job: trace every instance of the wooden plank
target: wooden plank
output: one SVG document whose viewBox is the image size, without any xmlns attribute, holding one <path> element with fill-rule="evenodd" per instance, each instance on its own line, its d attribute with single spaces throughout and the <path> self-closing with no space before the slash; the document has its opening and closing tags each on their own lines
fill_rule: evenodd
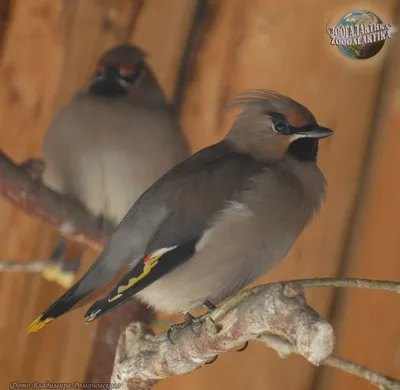
<svg viewBox="0 0 400 390">
<path fill-rule="evenodd" d="M 271 3 L 260 0 L 212 0 L 208 16 L 209 28 L 200 48 L 188 87 L 182 120 L 194 150 L 219 140 L 227 130 L 235 114 L 223 115 L 221 109 L 235 93 L 251 88 L 272 88 L 298 99 L 313 111 L 321 123 L 336 130 L 335 136 L 321 143 L 320 165 L 328 180 L 329 188 L 327 203 L 318 219 L 307 230 L 286 260 L 262 281 L 304 277 L 336 275 L 348 222 L 357 190 L 371 117 L 365 114 L 372 111 L 383 56 L 361 63 L 348 60 L 331 47 L 324 27 L 342 8 L 346 11 L 355 7 L 351 0 L 338 0 L 333 8 L 331 1 L 309 0 L 297 4 L 289 0 Z M 76 1 L 46 0 L 15 0 L 12 17 L 3 47 L 0 71 L 2 86 L 0 93 L 0 115 L 7 128 L 0 133 L 1 146 L 15 158 L 22 160 L 38 153 L 43 135 L 56 107 L 66 102 L 72 93 L 92 71 L 94 63 L 103 50 L 122 40 L 131 40 L 144 48 L 149 54 L 149 59 L 165 90 L 171 96 L 184 40 L 195 2 L 187 0 L 147 0 L 137 14 L 142 2 L 95 0 Z M 7 389 L 9 381 L 44 381 L 68 382 L 82 379 L 90 349 L 91 327 L 82 327 L 82 311 L 67 316 L 36 335 L 26 335 L 23 330 L 35 315 L 62 292 L 61 288 L 43 281 L 39 275 L 0 275 L 1 312 L 0 333 L 2 348 L 0 355 L 0 386 Z M 297 357 L 282 362 L 274 353 L 254 344 L 243 354 L 230 353 L 223 356 L 213 365 L 184 377 L 170 379 L 157 385 L 159 389 L 190 388 L 194 390 L 207 387 L 218 389 L 305 389 L 312 383 L 313 368 Z M 48 257 L 57 235 L 0 200 L 0 258 L 21 258 Z M 363 7 L 374 11 L 383 18 L 391 15 L 395 0 L 363 1 Z M 312 304 L 323 313 L 329 312 L 330 291 L 309 291 L 308 296 Z M 85 265 L 94 259 L 95 254 L 88 253 Z"/>
<path fill-rule="evenodd" d="M 223 116 L 222 108 L 234 94 L 252 88 L 271 88 L 299 100 L 313 111 L 320 123 L 335 130 L 334 136 L 320 143 L 319 164 L 327 179 L 329 186 L 327 201 L 318 218 L 304 233 L 285 261 L 260 282 L 305 277 L 334 276 L 338 271 L 345 234 L 356 196 L 371 118 L 366 114 L 372 110 L 378 85 L 383 55 L 366 62 L 358 63 L 338 54 L 336 48 L 331 47 L 325 29 L 327 23 L 354 7 L 354 2 L 347 0 L 336 1 L 334 6 L 328 1 L 304 1 L 300 3 L 287 0 L 272 3 L 263 1 L 226 0 L 214 3 L 209 12 L 209 28 L 198 53 L 192 79 L 188 86 L 183 111 L 183 123 L 195 150 L 219 140 L 227 130 L 235 114 Z M 307 389 L 312 384 L 314 369 L 307 362 L 295 357 L 283 361 L 273 352 L 253 343 L 244 354 L 229 353 L 224 355 L 213 365 L 179 378 L 171 378 L 159 384 L 157 388 L 161 390 L 176 388 L 205 389 Z M 307 292 L 310 303 L 324 315 L 329 312 L 332 291 L 319 289 Z M 367 1 L 362 5 L 384 17 L 393 13 L 395 1 Z"/>
<path fill-rule="evenodd" d="M 375 131 L 371 153 L 368 157 L 367 169 L 364 173 L 365 184 L 359 197 L 360 203 L 356 211 L 355 220 L 348 243 L 347 254 L 345 261 L 344 276 L 400 281 L 399 242 L 400 213 L 398 173 L 400 169 L 398 149 L 400 142 L 399 126 L 400 122 L 400 35 L 390 42 L 393 57 L 389 66 L 381 110 Z M 400 322 L 400 303 L 398 294 L 370 291 L 342 290 L 338 295 L 337 303 L 338 309 L 335 314 L 335 327 L 337 331 L 337 342 L 336 355 L 354 361 L 382 373 L 400 379 L 400 356 L 399 352 L 400 340 L 399 326 Z M 360 379 L 326 368 L 314 387 L 323 390 L 344 389 L 373 390 L 373 386 Z"/>
<path fill-rule="evenodd" d="M 3 47 L 0 74 L 3 87 L 0 93 L 0 107 L 3 123 L 7 125 L 0 134 L 2 148 L 16 158 L 21 160 L 37 152 L 41 135 L 40 129 L 43 124 L 43 111 L 48 109 L 43 102 L 43 96 L 52 96 L 54 89 L 52 85 L 58 77 L 55 64 L 57 63 L 57 47 L 51 27 L 57 22 L 61 9 L 61 2 L 54 1 L 49 7 L 45 1 L 38 1 L 29 5 L 15 2 L 12 17 L 9 22 L 6 38 L 3 43 Z M 2 274 L 0 292 L 5 299 L 1 301 L 2 320 L 0 334 L 3 346 L 0 359 L 2 387 L 18 377 L 29 377 L 21 374 L 26 348 L 29 343 L 23 328 L 24 313 L 30 314 L 41 285 L 40 277 L 36 275 L 16 275 Z M 5 259 L 16 258 L 27 259 L 44 253 L 36 248 L 40 232 L 43 231 L 43 242 L 49 241 L 50 236 L 46 229 L 1 200 L 1 242 L 0 258 Z M 34 361 L 27 369 L 28 376 L 35 365 Z M 37 352 L 38 344 L 29 344 Z M 46 57 L 45 52 L 51 53 Z M 49 69 L 46 73 L 42 69 Z"/>
<path fill-rule="evenodd" d="M 167 96 L 172 98 L 176 82 L 180 62 L 185 46 L 186 39 L 189 32 L 196 4 L 196 0 L 151 0 L 144 3 L 131 38 L 132 43 L 144 48 L 148 56 L 148 60 Z"/>
<path fill-rule="evenodd" d="M 126 0 L 111 2 L 107 0 L 66 1 L 56 0 L 40 0 L 28 3 L 24 0 L 15 0 L 13 11 L 3 48 L 0 72 L 3 87 L 0 92 L 0 114 L 7 127 L 0 135 L 2 147 L 15 158 L 21 161 L 39 153 L 43 135 L 56 109 L 67 102 L 71 96 L 93 72 L 95 63 L 103 52 L 119 42 L 132 41 L 138 44 L 149 53 L 150 60 L 167 93 L 171 96 L 179 63 L 195 4 L 194 0 L 175 0 L 168 3 L 156 0 L 146 2 Z M 62 288 L 42 280 L 41 275 L 2 274 L 0 290 L 4 298 L 0 304 L 3 315 L 0 320 L 0 336 L 3 341 L 0 356 L 0 388 L 8 388 L 9 382 L 17 380 L 21 382 L 36 381 L 70 382 L 83 379 L 91 348 L 91 338 L 96 326 L 84 327 L 82 319 L 83 309 L 58 320 L 43 332 L 27 336 L 25 328 L 37 314 L 63 292 Z M 21 259 L 48 258 L 58 236 L 47 228 L 0 200 L 0 212 L 2 216 L 0 223 L 0 258 L 6 259 L 15 258 Z M 96 253 L 87 252 L 81 272 L 95 259 Z"/>
<path fill-rule="evenodd" d="M 59 0 L 40 0 L 33 2 L 17 0 L 13 2 L 13 11 L 3 46 L 0 75 L 3 86 L 0 93 L 0 106 L 2 121 L 8 125 L 0 134 L 1 146 L 17 160 L 22 160 L 39 153 L 43 136 L 56 108 L 65 103 L 76 89 L 93 69 L 93 63 L 103 50 L 125 39 L 135 8 L 140 3 L 124 0 L 113 3 L 102 0 L 88 0 L 84 2 L 67 2 Z M 82 310 L 68 316 L 41 334 L 28 335 L 24 332 L 28 323 L 47 305 L 61 294 L 63 289 L 42 279 L 40 275 L 2 274 L 0 290 L 4 298 L 1 303 L 2 317 L 0 328 L 0 336 L 3 341 L 0 359 L 0 380 L 2 388 L 7 388 L 10 381 L 52 381 L 65 382 L 82 379 L 90 350 L 92 328 L 83 327 Z M 48 259 L 58 235 L 8 205 L 4 201 L 0 201 L 1 222 L 0 259 Z M 88 253 L 85 260 L 86 266 L 94 259 L 94 254 Z"/>
<path fill-rule="evenodd" d="M 181 59 L 195 9 L 196 1 L 190 0 L 171 0 L 167 2 L 158 0 L 154 0 L 143 3 L 137 16 L 135 25 L 131 33 L 126 39 L 141 48 L 147 53 L 149 62 L 167 96 L 172 99 Z M 134 318 L 143 317 L 143 307 L 130 303 L 119 308 L 100 320 L 93 350 L 84 381 L 90 382 L 103 383 L 108 381 L 111 375 L 114 361 L 116 344 L 120 333 Z"/>
</svg>

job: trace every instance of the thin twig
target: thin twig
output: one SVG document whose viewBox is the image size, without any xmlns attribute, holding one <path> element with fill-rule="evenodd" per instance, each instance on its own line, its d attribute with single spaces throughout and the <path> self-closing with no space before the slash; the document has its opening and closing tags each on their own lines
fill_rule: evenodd
<svg viewBox="0 0 400 390">
<path fill-rule="evenodd" d="M 316 278 L 312 279 L 305 279 L 291 280 L 267 284 L 249 289 L 238 293 L 222 302 L 210 315 L 213 320 L 218 320 L 235 307 L 247 299 L 249 295 L 256 293 L 259 289 L 270 286 L 283 284 L 287 286 L 291 286 L 295 284 L 301 288 L 326 287 L 339 287 L 373 289 L 398 293 L 400 293 L 400 282 L 353 278 Z"/>
<path fill-rule="evenodd" d="M 394 292 L 396 293 L 400 293 L 400 282 L 391 281 L 383 280 L 363 279 L 357 278 L 316 278 L 314 279 L 304 279 L 294 280 L 290 281 L 300 284 L 302 288 L 323 287 L 353 288 L 373 289 Z"/>
<path fill-rule="evenodd" d="M 34 273 L 41 272 L 49 267 L 54 266 L 54 262 L 49 261 L 35 260 L 30 260 L 29 262 L 13 261 L 0 261 L 0 273 L 5 271 L 10 272 L 30 272 Z"/>
<path fill-rule="evenodd" d="M 362 366 L 346 360 L 332 356 L 329 356 L 323 363 L 323 365 L 336 368 L 342 371 L 361 378 L 378 387 L 382 390 L 400 390 L 400 381 L 383 375 Z M 254 339 L 263 343 L 276 351 L 281 358 L 285 358 L 292 354 L 298 354 L 295 346 L 281 337 L 270 334 L 264 334 L 254 338 Z"/>
<path fill-rule="evenodd" d="M 366 368 L 349 361 L 339 358 L 332 356 L 325 360 L 324 365 L 336 368 L 353 375 L 364 379 L 383 390 L 400 390 L 400 381 L 383 375 L 379 373 Z"/>
</svg>

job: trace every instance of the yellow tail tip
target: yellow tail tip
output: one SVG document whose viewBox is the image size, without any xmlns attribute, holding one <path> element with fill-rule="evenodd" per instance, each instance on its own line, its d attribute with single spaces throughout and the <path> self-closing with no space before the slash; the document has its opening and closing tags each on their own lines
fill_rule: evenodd
<svg viewBox="0 0 400 390">
<path fill-rule="evenodd" d="M 27 328 L 27 332 L 30 333 L 36 332 L 42 328 L 48 323 L 52 321 L 54 318 L 49 317 L 47 318 L 42 320 L 42 316 L 40 316 Z"/>
<path fill-rule="evenodd" d="M 45 279 L 49 281 L 57 281 L 59 273 L 61 272 L 60 266 L 56 264 L 54 265 L 52 265 L 46 268 L 42 271 L 42 274 Z"/>
</svg>

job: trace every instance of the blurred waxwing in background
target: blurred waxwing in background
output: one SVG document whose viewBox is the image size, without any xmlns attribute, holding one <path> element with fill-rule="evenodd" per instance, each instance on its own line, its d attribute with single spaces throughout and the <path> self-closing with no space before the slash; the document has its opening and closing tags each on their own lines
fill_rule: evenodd
<svg viewBox="0 0 400 390">
<path fill-rule="evenodd" d="M 46 185 L 61 193 L 79 200 L 93 215 L 118 223 L 141 194 L 167 171 L 188 156 L 188 146 L 179 126 L 171 105 L 167 101 L 154 75 L 145 60 L 145 55 L 140 49 L 128 44 L 123 44 L 110 50 L 99 60 L 96 73 L 93 79 L 73 96 L 72 100 L 54 118 L 45 137 L 42 154 L 45 165 L 43 180 Z M 66 281 L 56 275 L 57 263 L 63 259 L 64 240 L 61 240 L 52 256 L 56 266 L 45 271 L 45 277 L 70 286 L 74 273 L 67 275 Z"/>
<path fill-rule="evenodd" d="M 332 135 L 332 131 L 318 125 L 310 111 L 292 99 L 271 91 L 255 90 L 235 98 L 231 106 L 244 108 L 224 140 L 198 152 L 168 172 L 145 192 L 132 207 L 115 232 L 101 255 L 88 271 L 77 283 L 52 305 L 29 327 L 27 331 L 35 331 L 72 308 L 83 298 L 96 289 L 107 284 L 122 270 L 128 270 L 105 298 L 95 303 L 86 313 L 86 322 L 92 321 L 135 295 L 156 309 L 161 311 L 186 313 L 203 305 L 210 307 L 241 289 L 270 270 L 286 255 L 304 228 L 319 209 L 325 193 L 325 180 L 316 163 L 319 139 Z"/>
</svg>

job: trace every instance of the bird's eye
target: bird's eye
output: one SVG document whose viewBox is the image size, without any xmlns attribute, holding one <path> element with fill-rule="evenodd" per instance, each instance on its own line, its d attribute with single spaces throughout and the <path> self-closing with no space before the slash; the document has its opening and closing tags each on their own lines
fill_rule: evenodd
<svg viewBox="0 0 400 390">
<path fill-rule="evenodd" d="M 286 133 L 288 130 L 288 124 L 284 122 L 278 121 L 280 122 L 275 122 L 274 125 L 275 130 L 280 133 Z"/>
</svg>

